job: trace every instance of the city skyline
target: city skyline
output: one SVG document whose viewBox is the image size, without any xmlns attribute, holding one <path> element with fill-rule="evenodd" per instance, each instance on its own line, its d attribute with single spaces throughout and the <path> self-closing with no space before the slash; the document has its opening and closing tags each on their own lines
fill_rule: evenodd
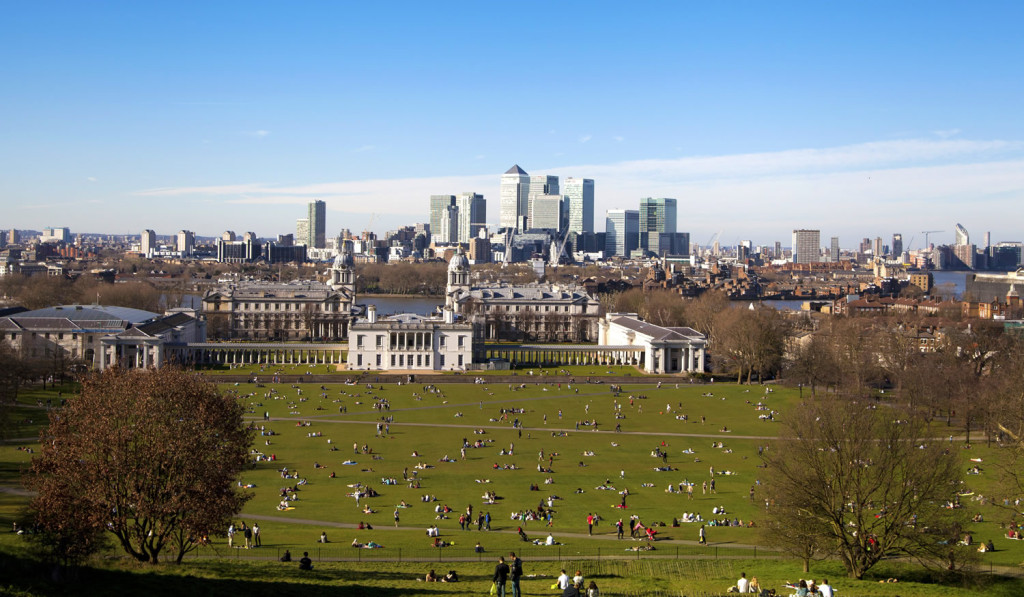
<svg viewBox="0 0 1024 597">
<path fill-rule="evenodd" d="M 545 19 L 528 20 L 513 36 L 496 6 L 476 5 L 445 11 L 408 2 L 395 10 L 371 6 L 323 6 L 284 13 L 278 7 L 228 3 L 164 6 L 121 4 L 8 7 L 8 32 L 0 41 L 11 89 L 0 97 L 5 114 L 0 185 L 4 230 L 70 226 L 76 231 L 121 234 L 153 229 L 162 237 L 186 228 L 209 238 L 227 229 L 256 231 L 262 238 L 293 232 L 302 207 L 317 199 L 325 201 L 328 238 L 342 229 L 382 231 L 423 222 L 430 195 L 476 191 L 491 201 L 487 220 L 493 232 L 500 220 L 500 174 L 517 162 L 532 175 L 594 179 L 596 232 L 609 208 L 635 206 L 642 197 L 677 197 L 680 229 L 699 244 L 719 231 L 722 245 L 773 243 L 799 228 L 816 229 L 852 248 L 858 239 L 901 233 L 920 249 L 920 230 L 945 230 L 930 239 L 937 244 L 954 242 L 953 223 L 960 222 L 979 239 L 991 231 L 992 242 L 1019 240 L 1023 232 L 1007 217 L 1024 198 L 1024 122 L 1015 104 L 1024 87 L 1015 58 L 1024 47 L 1014 28 L 1024 11 L 1017 3 L 930 3 L 927 8 L 886 3 L 752 5 L 740 11 L 717 5 L 641 6 L 628 12 L 609 2 L 575 6 L 525 3 L 524 12 L 544 8 Z M 566 86 L 510 88 L 505 66 L 568 73 Z M 561 34 L 570 21 L 589 33 L 570 40 Z M 471 52 L 457 32 L 475 33 Z M 522 45 L 522 34 L 543 42 Z"/>
</svg>

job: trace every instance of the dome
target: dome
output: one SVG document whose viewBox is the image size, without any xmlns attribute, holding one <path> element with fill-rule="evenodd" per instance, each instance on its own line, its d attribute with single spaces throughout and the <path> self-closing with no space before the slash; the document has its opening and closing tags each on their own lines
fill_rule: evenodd
<svg viewBox="0 0 1024 597">
<path fill-rule="evenodd" d="M 352 267 L 354 263 L 354 259 L 352 253 L 351 241 L 342 241 L 340 249 L 335 259 L 333 266 L 334 269 L 341 269 L 345 267 Z"/>
<path fill-rule="evenodd" d="M 448 270 L 450 272 L 456 272 L 469 269 L 469 263 L 467 257 L 460 249 L 452 258 L 449 263 Z"/>
</svg>

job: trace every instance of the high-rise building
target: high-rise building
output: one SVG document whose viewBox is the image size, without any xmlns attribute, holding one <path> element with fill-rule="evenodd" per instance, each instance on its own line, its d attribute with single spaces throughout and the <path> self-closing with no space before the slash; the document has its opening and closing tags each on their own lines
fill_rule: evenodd
<svg viewBox="0 0 1024 597">
<path fill-rule="evenodd" d="M 447 240 L 440 240 L 442 227 L 442 220 L 449 217 L 449 207 L 455 205 L 456 199 L 455 195 L 430 195 L 430 204 L 429 221 L 433 242 L 450 242 Z"/>
<path fill-rule="evenodd" d="M 564 194 L 566 198 L 567 206 L 562 206 L 566 209 L 568 220 L 567 229 L 569 233 L 590 234 L 594 233 L 594 181 L 590 179 L 570 178 L 564 182 Z"/>
<path fill-rule="evenodd" d="M 434 238 L 435 243 L 449 244 L 459 242 L 458 234 L 459 232 L 459 210 L 456 205 L 452 204 L 447 206 L 441 216 L 438 231 Z"/>
<path fill-rule="evenodd" d="M 839 237 L 835 236 L 831 237 L 831 241 L 830 260 L 833 262 L 838 262 L 840 259 L 840 254 Z"/>
<path fill-rule="evenodd" d="M 515 165 L 504 173 L 501 178 L 500 203 L 500 218 L 499 223 L 500 227 L 521 230 L 525 227 L 525 221 L 528 214 L 530 182 L 530 177 L 519 165 Z"/>
<path fill-rule="evenodd" d="M 8 231 L 7 238 L 7 243 L 13 245 L 17 245 L 21 242 L 20 238 L 20 234 L 18 230 L 13 228 Z"/>
<path fill-rule="evenodd" d="M 632 251 L 638 248 L 639 243 L 640 219 L 639 211 L 635 210 L 612 209 L 608 211 L 606 216 L 605 257 L 618 256 L 629 257 Z"/>
<path fill-rule="evenodd" d="M 220 239 L 226 242 L 236 242 L 236 235 L 234 231 L 228 230 L 223 232 Z"/>
<path fill-rule="evenodd" d="M 820 262 L 820 230 L 797 229 L 792 232 L 792 263 L 797 264 L 801 264 L 816 263 Z"/>
<path fill-rule="evenodd" d="M 195 235 L 193 231 L 183 230 L 177 234 L 176 241 L 176 251 L 180 252 L 182 256 L 191 256 L 194 254 L 195 240 Z"/>
<path fill-rule="evenodd" d="M 483 195 L 471 192 L 461 194 L 455 198 L 455 204 L 458 210 L 457 243 L 467 243 L 473 238 L 477 237 L 486 224 L 486 201 Z"/>
<path fill-rule="evenodd" d="M 157 249 L 156 236 L 154 231 L 148 228 L 141 233 L 140 244 L 140 250 L 141 254 L 148 258 L 152 258 L 153 252 Z"/>
<path fill-rule="evenodd" d="M 775 241 L 774 245 L 774 249 L 773 258 L 776 259 L 784 259 L 784 254 L 782 248 L 781 241 Z"/>
<path fill-rule="evenodd" d="M 876 237 L 873 242 L 872 249 L 872 253 L 874 258 L 880 258 L 884 256 L 883 243 L 881 237 Z"/>
<path fill-rule="evenodd" d="M 309 240 L 306 247 L 321 248 L 326 248 L 326 205 L 324 201 L 320 200 L 316 200 L 308 204 Z"/>
<path fill-rule="evenodd" d="M 534 175 L 530 177 L 530 184 L 528 194 L 528 214 L 527 229 L 538 228 L 533 222 L 534 200 L 541 196 L 560 195 L 559 188 L 559 180 L 557 176 L 547 175 Z"/>
<path fill-rule="evenodd" d="M 903 246 L 902 235 L 899 233 L 894 233 L 892 241 L 892 254 L 894 258 L 900 259 L 902 255 L 903 251 Z"/>
<path fill-rule="evenodd" d="M 672 252 L 672 247 L 662 247 L 660 241 L 662 234 L 675 234 L 677 230 L 677 200 L 670 198 L 649 198 L 641 198 L 639 214 L 639 244 L 642 249 L 661 255 Z"/>
<path fill-rule="evenodd" d="M 563 210 L 564 201 L 562 196 L 555 194 L 548 195 L 539 195 L 531 199 L 532 211 L 530 218 L 530 229 L 546 229 L 561 232 L 564 227 Z"/>
<path fill-rule="evenodd" d="M 296 223 L 296 231 L 295 235 L 296 243 L 310 247 L 310 233 L 309 218 L 299 218 Z"/>
<path fill-rule="evenodd" d="M 969 233 L 961 224 L 957 223 L 955 229 L 955 245 L 970 245 Z"/>
</svg>

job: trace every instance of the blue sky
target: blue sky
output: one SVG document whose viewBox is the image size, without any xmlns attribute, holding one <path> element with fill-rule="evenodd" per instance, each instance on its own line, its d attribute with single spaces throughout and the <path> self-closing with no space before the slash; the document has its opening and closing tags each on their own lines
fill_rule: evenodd
<svg viewBox="0 0 1024 597">
<path fill-rule="evenodd" d="M 679 2 L 675 3 L 529 2 L 506 3 L 54 2 L 6 3 L 0 23 L 0 228 L 71 227 L 73 231 L 136 233 L 148 227 L 166 235 L 185 227 L 207 236 L 229 229 L 267 236 L 290 232 L 311 198 L 328 201 L 328 233 L 365 227 L 374 213 L 377 231 L 425 220 L 429 195 L 474 190 L 489 198 L 488 221 L 498 221 L 498 176 L 516 162 L 529 172 L 595 178 L 599 231 L 607 208 L 635 208 L 641 196 L 675 196 L 680 202 L 680 227 L 701 243 L 720 230 L 723 243 L 788 241 L 792 228 L 817 228 L 852 248 L 860 238 L 946 229 L 932 240 L 948 242 L 958 220 L 979 240 L 990 229 L 994 240 L 1024 240 L 1019 217 L 1024 198 L 1024 36 L 1018 34 L 1024 11 L 1020 2 Z"/>
</svg>

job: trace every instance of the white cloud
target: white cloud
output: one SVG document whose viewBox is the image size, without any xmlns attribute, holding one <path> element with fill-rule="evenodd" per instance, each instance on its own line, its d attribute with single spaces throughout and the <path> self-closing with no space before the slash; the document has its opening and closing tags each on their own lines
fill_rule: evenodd
<svg viewBox="0 0 1024 597">
<path fill-rule="evenodd" d="M 353 149 L 352 152 L 356 153 L 360 153 L 365 152 L 376 150 L 376 145 L 364 145 Z"/>
<path fill-rule="evenodd" d="M 938 137 L 944 139 L 956 136 L 961 133 L 961 129 L 957 128 L 952 128 L 954 129 L 938 130 L 934 131 L 933 134 Z"/>
<path fill-rule="evenodd" d="M 95 177 L 89 176 L 91 177 L 87 177 L 86 180 L 88 182 L 94 183 L 98 181 L 96 177 Z"/>
<path fill-rule="evenodd" d="M 625 140 L 624 137 L 616 135 L 611 138 L 616 142 L 621 142 Z"/>
<path fill-rule="evenodd" d="M 579 138 L 579 142 L 581 143 L 585 143 L 589 142 L 592 138 L 592 135 L 587 134 L 580 137 Z"/>
<path fill-rule="evenodd" d="M 266 137 L 270 135 L 270 131 L 261 129 L 260 130 L 248 131 L 244 133 L 249 136 L 255 138 L 262 138 Z"/>
</svg>

